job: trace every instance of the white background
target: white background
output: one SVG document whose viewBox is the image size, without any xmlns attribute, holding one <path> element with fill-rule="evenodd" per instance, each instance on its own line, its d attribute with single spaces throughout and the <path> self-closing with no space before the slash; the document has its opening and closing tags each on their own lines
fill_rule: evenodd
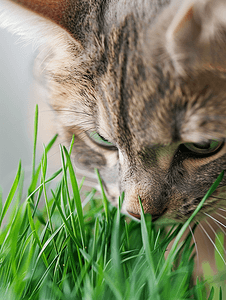
<svg viewBox="0 0 226 300">
<path fill-rule="evenodd" d="M 32 63 L 34 55 L 31 45 L 25 47 L 23 43 L 18 43 L 19 38 L 7 32 L 6 30 L 0 29 L 0 115 L 0 185 L 3 190 L 3 199 L 7 196 L 9 189 L 12 184 L 14 178 L 18 167 L 19 159 L 22 160 L 23 167 L 26 171 L 27 174 L 31 166 L 32 156 L 32 142 L 31 131 L 29 128 L 28 124 L 32 117 L 31 88 L 33 79 L 32 78 Z"/>
<path fill-rule="evenodd" d="M 3 190 L 3 201 L 5 200 L 11 187 L 17 171 L 19 160 L 22 159 L 22 167 L 25 172 L 25 193 L 31 178 L 32 162 L 33 140 L 33 126 L 35 107 L 37 102 L 39 106 L 39 127 L 37 151 L 37 162 L 40 158 L 43 150 L 43 143 L 46 145 L 56 133 L 53 113 L 48 105 L 48 100 L 44 91 L 35 80 L 33 76 L 33 62 L 38 52 L 33 50 L 32 45 L 25 45 L 25 42 L 21 41 L 19 37 L 10 33 L 6 30 L 0 29 L 0 121 L 0 186 Z M 60 141 L 58 138 L 48 157 L 48 169 L 51 174 L 60 167 L 60 162 L 59 145 Z M 95 180 L 86 178 L 85 186 L 93 187 Z M 79 174 L 79 170 L 76 171 L 78 182 L 83 174 Z"/>
</svg>

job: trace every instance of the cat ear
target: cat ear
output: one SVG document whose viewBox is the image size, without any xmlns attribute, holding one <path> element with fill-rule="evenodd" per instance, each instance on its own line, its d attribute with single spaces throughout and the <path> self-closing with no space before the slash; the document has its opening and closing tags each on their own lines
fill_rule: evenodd
<svg viewBox="0 0 226 300">
<path fill-rule="evenodd" d="M 73 37 L 73 31 L 76 24 L 74 20 L 78 20 L 75 17 L 76 9 L 78 5 L 78 0 L 71 1 L 67 0 L 0 0 L 0 27 L 7 28 L 12 32 L 20 35 L 28 39 L 36 40 L 39 39 L 45 39 L 51 36 L 62 34 L 68 34 Z"/>
<path fill-rule="evenodd" d="M 166 34 L 166 46 L 177 72 L 182 75 L 186 73 L 190 70 L 195 71 L 202 69 L 214 69 L 226 72 L 226 0 L 184 0 L 169 27 Z"/>
<path fill-rule="evenodd" d="M 68 4 L 67 0 L 53 0 L 33 0 L 31 1 L 27 0 L 14 0 L 9 2 L 14 2 L 29 10 L 34 12 L 44 17 L 45 17 L 59 25 L 65 28 L 67 28 L 67 24 L 65 19 L 64 17 Z"/>
</svg>

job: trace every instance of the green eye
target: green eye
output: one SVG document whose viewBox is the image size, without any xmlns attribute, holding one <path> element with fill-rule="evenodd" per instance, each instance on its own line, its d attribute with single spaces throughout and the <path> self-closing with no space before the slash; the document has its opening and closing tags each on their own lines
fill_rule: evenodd
<svg viewBox="0 0 226 300">
<path fill-rule="evenodd" d="M 212 140 L 210 140 L 206 142 L 196 143 L 186 143 L 184 144 L 187 148 L 193 152 L 200 154 L 209 154 L 214 152 L 220 148 L 223 143 L 222 141 Z"/>
<path fill-rule="evenodd" d="M 92 132 L 91 133 L 90 131 L 89 136 L 91 139 L 92 140 L 96 143 L 103 146 L 110 147 L 115 146 L 110 142 L 108 141 L 100 135 L 95 131 Z"/>
</svg>

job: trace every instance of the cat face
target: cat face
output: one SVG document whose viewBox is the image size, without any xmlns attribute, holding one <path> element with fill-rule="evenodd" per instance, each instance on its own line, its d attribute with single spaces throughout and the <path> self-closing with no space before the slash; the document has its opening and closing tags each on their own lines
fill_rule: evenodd
<svg viewBox="0 0 226 300">
<path fill-rule="evenodd" d="M 179 221 L 184 221 L 189 217 L 217 177 L 225 166 L 225 159 L 224 128 L 225 94 L 224 79 L 214 78 L 213 74 L 208 71 L 204 72 L 195 79 L 179 80 L 175 83 L 175 79 L 169 71 L 163 73 L 161 68 L 150 66 L 143 72 L 147 72 L 146 77 L 139 82 L 136 76 L 136 58 L 132 56 L 130 61 L 128 73 L 120 76 L 121 68 L 115 61 L 114 68 L 105 73 L 98 89 L 100 94 L 96 96 L 95 119 L 92 112 L 86 122 L 93 122 L 94 126 L 87 131 L 87 137 L 83 136 L 83 140 L 89 147 L 89 152 L 83 151 L 85 145 L 81 146 L 81 151 L 78 156 L 78 150 L 75 145 L 74 153 L 75 157 L 92 169 L 96 167 L 100 170 L 108 195 L 112 201 L 116 201 L 121 192 L 125 191 L 125 199 L 123 205 L 123 211 L 139 218 L 140 210 L 138 196 L 140 196 L 145 213 L 151 213 L 155 219 L 163 215 L 169 219 Z M 223 202 L 216 198 L 211 198 L 205 203 L 202 213 L 213 210 Z M 219 198 L 223 196 L 218 194 L 224 192 L 223 183 L 215 195 Z M 98 134 L 98 138 L 92 135 L 93 130 Z M 125 94 L 119 98 L 120 91 Z"/>
<path fill-rule="evenodd" d="M 223 1 L 199 1 L 195 2 L 162 1 L 161 5 L 150 1 L 135 9 L 136 0 L 124 6 L 123 1 L 114 2 L 96 1 L 65 1 L 53 7 L 48 6 L 45 10 L 34 1 L 27 5 L 25 0 L 18 2 L 39 13 L 39 21 L 48 23 L 47 30 L 50 37 L 43 51 L 45 59 L 39 57 L 48 88 L 50 105 L 56 113 L 56 120 L 64 140 L 70 142 L 72 135 L 76 135 L 72 156 L 75 167 L 91 171 L 98 167 L 108 197 L 115 206 L 121 193 L 126 192 L 122 210 L 138 219 L 140 215 L 139 196 L 145 212 L 151 214 L 154 220 L 161 218 L 183 222 L 191 215 L 217 177 L 226 166 L 226 72 L 224 47 L 226 35 L 224 14 L 226 7 Z M 206 201 L 199 217 L 225 204 L 224 179 L 215 194 Z M 9 10 L 19 9 L 8 1 L 4 1 Z"/>
</svg>

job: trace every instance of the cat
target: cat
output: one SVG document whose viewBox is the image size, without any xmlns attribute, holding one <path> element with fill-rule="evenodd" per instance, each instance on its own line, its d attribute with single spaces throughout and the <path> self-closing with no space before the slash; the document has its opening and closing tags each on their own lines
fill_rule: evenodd
<svg viewBox="0 0 226 300">
<path fill-rule="evenodd" d="M 118 198 L 124 191 L 125 197 L 121 211 L 139 220 L 141 211 L 139 200 L 139 195 L 145 214 L 151 214 L 154 221 L 171 222 L 185 222 L 191 215 L 221 171 L 226 169 L 226 55 L 225 51 L 226 37 L 226 4 L 224 0 L 68 0 L 52 1 L 0 0 L 0 25 L 42 47 L 36 63 L 39 67 L 44 78 L 50 104 L 55 113 L 58 129 L 63 139 L 70 142 L 72 135 L 76 135 L 72 156 L 72 160 L 76 168 L 84 168 L 93 173 L 94 168 L 98 168 L 108 197 L 113 204 L 117 205 Z M 207 200 L 196 218 L 198 220 L 209 215 L 218 209 L 224 210 L 226 198 L 225 193 L 226 180 L 224 177 L 215 193 Z"/>
</svg>

